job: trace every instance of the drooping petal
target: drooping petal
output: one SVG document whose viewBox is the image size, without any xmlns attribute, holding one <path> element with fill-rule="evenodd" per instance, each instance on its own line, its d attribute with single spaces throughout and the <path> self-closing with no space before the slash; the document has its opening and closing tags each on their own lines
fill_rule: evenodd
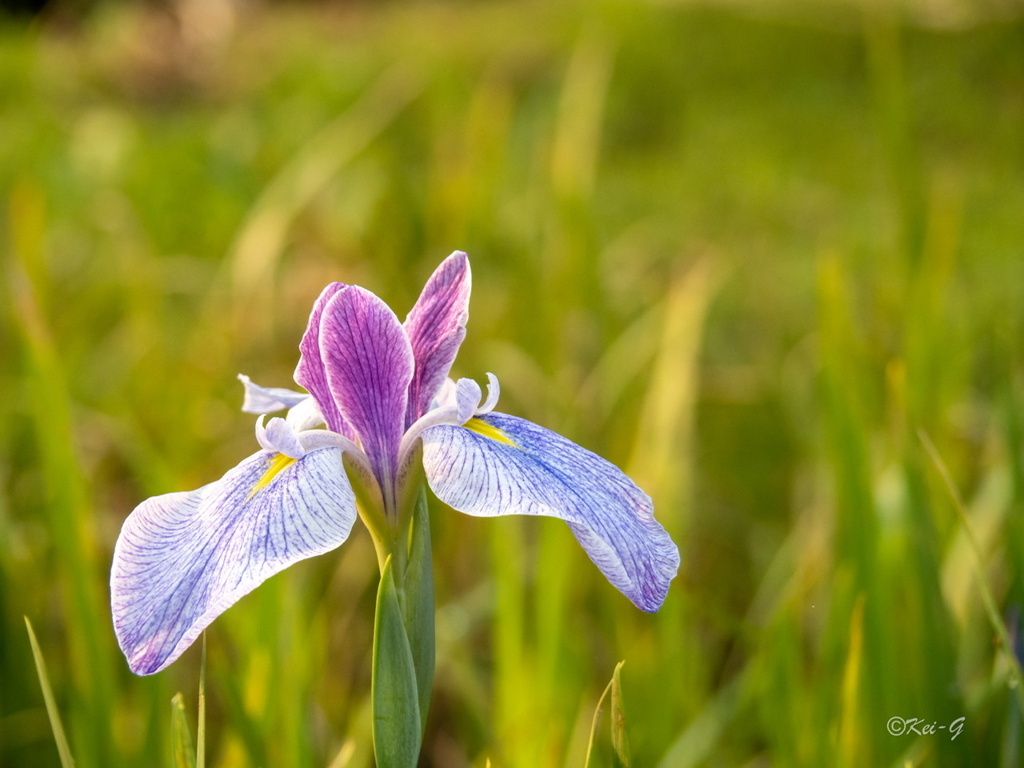
<svg viewBox="0 0 1024 768">
<path fill-rule="evenodd" d="M 115 632 L 131 669 L 138 674 L 153 674 L 173 662 L 217 616 L 269 577 L 297 561 L 330 551 L 346 541 L 356 516 L 354 495 L 341 466 L 341 450 L 330 448 L 311 452 L 297 460 L 263 451 L 249 457 L 218 481 L 191 492 L 173 493 L 151 498 L 139 505 L 126 520 L 115 548 L 111 578 L 111 595 Z"/>
<path fill-rule="evenodd" d="M 239 374 L 238 378 L 244 386 L 245 394 L 241 411 L 256 414 L 269 414 L 280 410 L 289 409 L 299 405 L 304 401 L 309 400 L 309 395 L 284 388 L 273 388 L 263 387 L 252 382 L 250 378 L 243 374 Z"/>
<path fill-rule="evenodd" d="M 445 380 L 465 335 L 471 286 L 471 275 L 468 258 L 464 252 L 456 251 L 443 261 L 428 280 L 419 298 L 407 317 L 404 326 L 410 340 L 415 360 L 415 374 L 410 386 L 406 425 L 411 424 L 430 408 L 431 401 Z"/>
<path fill-rule="evenodd" d="M 616 466 L 561 436 L 521 418 L 493 412 L 468 421 L 466 426 L 435 426 L 422 432 L 424 466 L 429 486 L 440 499 L 458 511 L 477 516 L 524 514 L 553 516 L 565 520 L 584 549 L 608 580 L 640 608 L 651 613 L 659 608 L 678 569 L 679 553 L 667 532 L 653 517 L 651 500 Z"/>
<path fill-rule="evenodd" d="M 295 381 L 310 392 L 316 401 L 329 429 L 351 438 L 354 436 L 331 393 L 323 360 L 321 356 L 320 329 L 324 310 L 329 301 L 340 291 L 347 287 L 344 283 L 335 282 L 328 285 L 321 293 L 314 305 L 304 334 L 299 346 L 301 355 L 294 374 Z"/>
<path fill-rule="evenodd" d="M 374 294 L 357 286 L 350 286 L 337 293 L 325 306 L 320 327 L 320 348 L 332 397 L 359 438 L 385 496 L 394 483 L 400 441 L 404 430 L 408 388 L 413 375 L 414 360 L 404 329 L 390 308 Z"/>
</svg>

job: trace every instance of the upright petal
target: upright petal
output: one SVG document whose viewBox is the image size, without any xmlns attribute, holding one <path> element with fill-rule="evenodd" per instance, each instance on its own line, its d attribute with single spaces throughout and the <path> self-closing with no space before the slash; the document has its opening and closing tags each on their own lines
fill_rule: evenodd
<svg viewBox="0 0 1024 768">
<path fill-rule="evenodd" d="M 325 306 L 320 327 L 320 351 L 332 397 L 358 436 L 386 498 L 394 483 L 400 441 L 403 434 L 409 384 L 413 375 L 414 362 L 408 339 L 396 316 L 378 296 L 357 286 L 350 286 L 336 294 Z"/>
<path fill-rule="evenodd" d="M 341 450 L 330 448 L 311 452 L 296 461 L 264 450 L 249 457 L 216 482 L 192 492 L 173 493 L 151 498 L 139 505 L 126 520 L 115 548 L 111 578 L 111 595 L 115 632 L 131 669 L 138 674 L 153 674 L 173 662 L 217 616 L 269 577 L 297 561 L 332 550 L 347 539 L 356 516 L 354 496 L 341 465 Z"/>
<path fill-rule="evenodd" d="M 557 434 L 520 418 L 494 412 L 470 420 L 466 426 L 436 426 L 423 431 L 423 460 L 428 483 L 437 497 L 458 511 L 477 516 L 524 514 L 553 516 L 565 520 L 584 549 L 608 580 L 642 610 L 653 612 L 660 607 L 679 565 L 678 548 L 653 516 L 651 500 L 619 468 Z"/>
<path fill-rule="evenodd" d="M 471 286 L 471 277 L 468 256 L 460 251 L 456 251 L 443 261 L 428 280 L 418 300 L 408 315 L 404 325 L 410 341 L 415 361 L 415 373 L 410 387 L 406 425 L 411 424 L 428 410 L 432 399 L 445 380 L 465 335 Z"/>
<path fill-rule="evenodd" d="M 334 400 L 329 387 L 323 360 L 321 356 L 320 329 L 323 313 L 328 302 L 347 285 L 336 282 L 328 285 L 322 292 L 315 303 L 308 322 L 306 330 L 299 346 L 301 355 L 294 374 L 295 381 L 311 393 L 316 401 L 329 429 L 352 438 L 352 432 Z"/>
</svg>

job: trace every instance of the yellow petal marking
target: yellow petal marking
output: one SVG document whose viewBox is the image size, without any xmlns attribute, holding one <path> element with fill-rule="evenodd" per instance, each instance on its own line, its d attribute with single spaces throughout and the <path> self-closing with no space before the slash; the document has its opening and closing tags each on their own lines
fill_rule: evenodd
<svg viewBox="0 0 1024 768">
<path fill-rule="evenodd" d="M 488 438 L 508 445 L 516 448 L 520 448 L 508 435 L 496 427 L 478 418 L 473 417 L 462 426 L 476 433 Z"/>
<path fill-rule="evenodd" d="M 247 502 L 252 499 L 259 491 L 268 486 L 279 473 L 297 461 L 295 458 L 279 453 L 269 460 L 266 471 L 253 487 L 246 499 Z"/>
</svg>

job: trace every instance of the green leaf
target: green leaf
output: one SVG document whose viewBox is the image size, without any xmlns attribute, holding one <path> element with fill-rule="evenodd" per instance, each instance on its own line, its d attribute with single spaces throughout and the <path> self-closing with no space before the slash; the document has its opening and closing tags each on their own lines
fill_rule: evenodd
<svg viewBox="0 0 1024 768">
<path fill-rule="evenodd" d="M 205 688 L 207 649 L 205 630 L 202 635 L 202 649 L 198 695 L 197 749 L 196 754 L 197 768 L 205 768 L 206 739 L 205 734 L 206 705 Z"/>
<path fill-rule="evenodd" d="M 175 694 L 171 701 L 172 707 L 172 736 L 173 764 L 175 768 L 196 768 L 196 753 L 193 746 L 190 730 L 188 725 L 183 696 L 180 692 Z"/>
<path fill-rule="evenodd" d="M 373 735 L 375 757 L 378 768 L 413 768 L 417 765 L 422 733 L 416 672 L 399 602 L 392 569 L 392 559 L 389 555 L 384 566 L 377 598 L 372 670 Z"/>
<path fill-rule="evenodd" d="M 1002 653 L 1008 666 L 1011 687 L 1017 698 L 1020 714 L 1024 717 L 1024 672 L 1016 655 L 1012 650 L 1017 646 L 1000 613 L 998 603 L 989 584 L 985 568 L 985 561 L 980 544 L 972 526 L 959 492 L 944 462 L 927 433 L 920 428 L 918 436 L 941 478 L 957 512 L 971 552 L 977 582 L 983 605 L 993 629 L 1000 642 Z"/>
<path fill-rule="evenodd" d="M 598 721 L 605 700 L 611 693 L 611 709 L 610 713 L 611 727 L 611 740 L 614 753 L 612 765 L 616 768 L 631 768 L 628 743 L 625 730 L 625 721 L 622 709 L 622 699 L 620 671 L 625 661 L 620 661 L 614 669 L 612 678 L 604 690 L 598 702 L 593 718 L 586 756 L 584 764 L 584 768 L 590 767 L 597 730 Z"/>
<path fill-rule="evenodd" d="M 73 768 L 74 762 L 56 704 L 43 657 L 30 621 L 26 615 L 25 621 L 35 664 L 40 683 L 47 712 L 49 717 L 62 768 Z"/>
<path fill-rule="evenodd" d="M 400 592 L 403 617 L 415 669 L 421 725 L 421 734 L 425 727 L 431 699 L 435 660 L 435 627 L 434 594 L 429 511 L 425 486 L 421 485 L 413 510 L 409 540 L 408 559 L 404 580 L 404 589 Z"/>
<path fill-rule="evenodd" d="M 625 726 L 625 719 L 623 711 L 621 681 L 620 674 L 624 661 L 620 661 L 615 667 L 611 683 L 611 741 L 614 752 L 613 765 L 627 768 L 631 765 L 629 746 Z"/>
</svg>

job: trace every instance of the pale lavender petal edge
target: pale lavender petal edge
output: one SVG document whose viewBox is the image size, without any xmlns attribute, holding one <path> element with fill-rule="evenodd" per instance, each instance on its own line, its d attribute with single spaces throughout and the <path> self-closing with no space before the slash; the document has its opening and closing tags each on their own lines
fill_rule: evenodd
<svg viewBox="0 0 1024 768">
<path fill-rule="evenodd" d="M 515 445 L 485 436 L 466 427 L 436 426 L 423 431 L 423 460 L 427 482 L 437 497 L 458 511 L 477 516 L 517 514 L 553 516 L 565 520 L 584 549 L 606 578 L 638 607 L 651 613 L 661 607 L 680 562 L 678 549 L 660 523 L 654 518 L 651 500 L 616 466 L 561 436 L 524 419 L 493 412 L 478 418 L 499 431 Z"/>
<path fill-rule="evenodd" d="M 339 292 L 348 287 L 344 283 L 334 282 L 325 287 L 315 302 L 308 321 L 307 328 L 299 345 L 300 357 L 294 373 L 295 381 L 310 392 L 318 405 L 320 410 L 329 429 L 351 438 L 353 434 L 333 397 L 328 382 L 324 362 L 321 355 L 320 330 L 323 313 L 329 301 Z"/>
<path fill-rule="evenodd" d="M 314 451 L 281 470 L 264 488 L 254 490 L 276 454 L 264 451 L 251 455 L 218 481 L 191 492 L 175 493 L 154 497 L 140 504 L 126 520 L 115 547 L 111 575 L 111 601 L 115 634 L 133 672 L 142 675 L 156 673 L 175 661 L 216 617 L 269 577 L 296 562 L 332 550 L 346 541 L 356 517 L 354 495 L 341 466 L 341 450 L 334 448 Z"/>
<path fill-rule="evenodd" d="M 447 377 L 466 332 L 471 288 L 471 273 L 467 254 L 456 250 L 442 262 L 427 281 L 417 301 L 407 316 L 404 326 L 409 337 L 416 364 L 414 377 L 410 385 L 406 425 L 411 424 L 429 409 L 433 398 Z"/>
<path fill-rule="evenodd" d="M 311 397 L 307 394 L 284 388 L 270 387 L 264 387 L 254 383 L 249 377 L 243 374 L 238 374 L 238 378 L 244 388 L 244 400 L 241 410 L 246 413 L 259 414 L 267 414 L 294 407 L 299 405 Z"/>
<path fill-rule="evenodd" d="M 459 424 L 463 424 L 473 416 L 481 402 L 482 396 L 482 390 L 476 381 L 466 378 L 460 378 L 456 384 L 456 397 L 457 417 Z"/>
</svg>

